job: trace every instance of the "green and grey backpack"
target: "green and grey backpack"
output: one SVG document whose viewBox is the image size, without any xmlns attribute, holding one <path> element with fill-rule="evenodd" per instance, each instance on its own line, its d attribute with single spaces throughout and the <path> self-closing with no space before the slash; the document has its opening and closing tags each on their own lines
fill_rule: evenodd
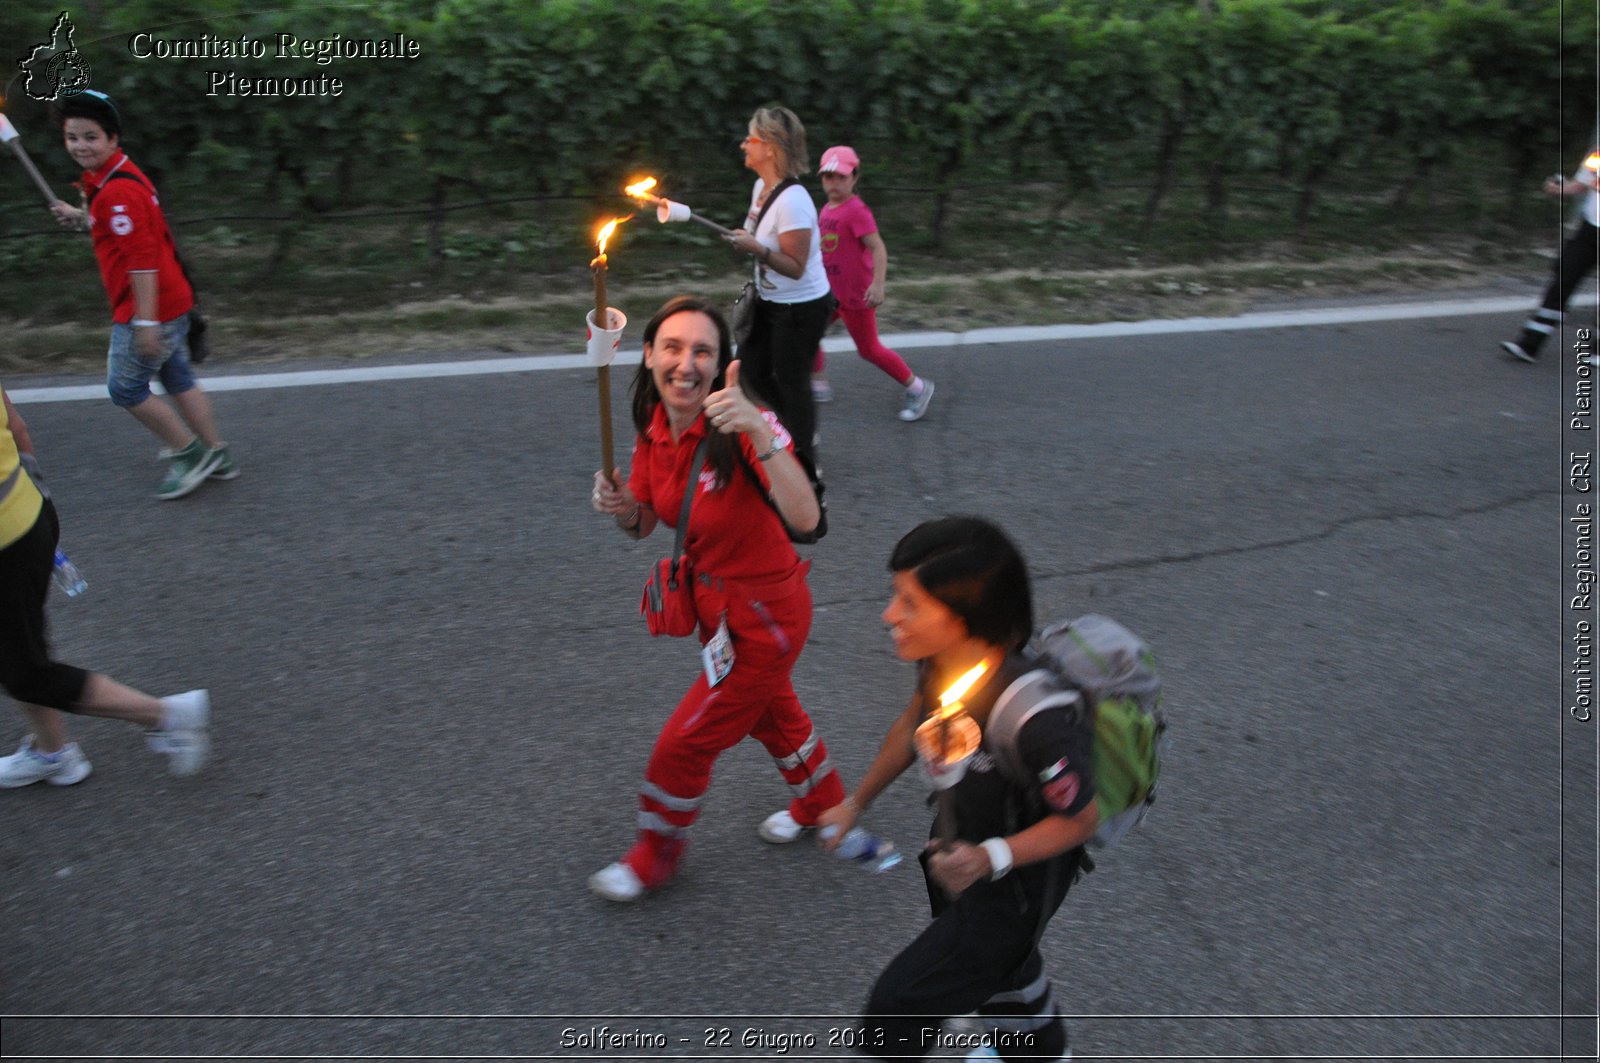
<svg viewBox="0 0 1600 1063">
<path fill-rule="evenodd" d="M 1042 710 L 1089 714 L 1093 729 L 1091 764 L 1101 824 L 1088 844 L 1102 849 L 1114 845 L 1142 820 L 1154 798 L 1167 727 L 1154 655 L 1145 642 L 1117 622 L 1098 614 L 1088 614 L 1048 626 L 1036 635 L 1027 651 L 1040 665 L 1018 678 L 1000 694 L 985 726 L 985 744 L 1003 772 L 1020 785 L 1031 788 L 1033 782 L 1017 748 L 1017 737 L 1026 721 Z"/>
</svg>

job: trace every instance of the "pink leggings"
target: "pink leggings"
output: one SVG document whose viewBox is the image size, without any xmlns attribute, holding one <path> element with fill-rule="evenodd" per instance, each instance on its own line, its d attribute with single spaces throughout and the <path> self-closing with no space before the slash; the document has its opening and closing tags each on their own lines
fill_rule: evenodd
<svg viewBox="0 0 1600 1063">
<path fill-rule="evenodd" d="M 882 343 L 878 333 L 875 308 L 849 309 L 840 307 L 835 310 L 833 320 L 842 319 L 860 357 L 877 367 L 903 386 L 910 386 L 915 375 L 902 357 Z M 814 359 L 813 373 L 822 373 L 825 362 L 823 349 L 819 346 Z"/>
</svg>

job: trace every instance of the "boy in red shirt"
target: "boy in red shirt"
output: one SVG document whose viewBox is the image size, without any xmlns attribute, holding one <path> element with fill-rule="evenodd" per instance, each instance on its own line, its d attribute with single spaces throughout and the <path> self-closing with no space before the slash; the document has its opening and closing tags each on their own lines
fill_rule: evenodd
<svg viewBox="0 0 1600 1063">
<path fill-rule="evenodd" d="M 875 308 L 883 303 L 888 253 L 869 207 L 854 193 L 860 161 L 852 147 L 841 145 L 832 147 L 823 154 L 819 170 L 828 200 L 819 215 L 823 260 L 833 294 L 838 304 L 834 318 L 843 320 L 860 356 L 886 373 L 905 389 L 905 401 L 898 417 L 907 422 L 918 420 L 925 414 L 934 392 L 933 383 L 915 375 L 900 355 L 883 344 L 878 334 Z M 813 391 L 817 401 L 829 401 L 832 392 L 823 375 L 824 355 L 819 346 L 814 362 Z"/>
<path fill-rule="evenodd" d="M 80 184 L 88 200 L 86 211 L 57 200 L 50 209 L 65 227 L 88 228 L 114 318 L 108 355 L 108 390 L 114 404 L 123 407 L 165 444 L 170 467 L 158 489 L 158 497 L 174 500 L 191 492 L 208 477 L 232 480 L 239 470 L 217 432 L 209 398 L 195 379 L 188 354 L 189 312 L 194 306 L 193 291 L 177 259 L 174 243 L 151 182 L 120 148 L 120 115 L 108 96 L 91 90 L 62 99 L 55 108 L 67 152 L 84 168 Z M 173 403 L 153 401 L 149 381 L 158 377 Z"/>
</svg>

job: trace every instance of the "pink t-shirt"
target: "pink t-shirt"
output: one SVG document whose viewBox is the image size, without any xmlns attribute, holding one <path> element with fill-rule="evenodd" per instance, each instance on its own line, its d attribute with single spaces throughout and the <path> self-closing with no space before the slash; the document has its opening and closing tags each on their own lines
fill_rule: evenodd
<svg viewBox="0 0 1600 1063">
<path fill-rule="evenodd" d="M 824 205 L 819 216 L 823 262 L 832 292 L 843 309 L 866 309 L 866 292 L 873 279 L 873 254 L 863 242 L 864 237 L 878 231 L 874 216 L 861 197 L 854 195 L 843 203 L 836 205 L 830 202 Z"/>
</svg>

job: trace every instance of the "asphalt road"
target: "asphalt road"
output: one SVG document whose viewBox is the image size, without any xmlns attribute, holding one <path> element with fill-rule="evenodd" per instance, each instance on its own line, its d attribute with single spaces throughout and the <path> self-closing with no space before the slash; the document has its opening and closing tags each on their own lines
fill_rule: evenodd
<svg viewBox="0 0 1600 1063">
<path fill-rule="evenodd" d="M 657 727 L 698 667 L 690 642 L 649 639 L 636 610 L 645 567 L 666 545 L 625 541 L 587 506 L 598 450 L 591 371 L 573 370 L 223 393 L 216 406 L 245 474 L 173 504 L 155 501 L 154 443 L 106 401 L 24 404 L 89 595 L 51 603 L 59 655 L 157 693 L 211 688 L 217 757 L 199 779 L 171 780 L 131 727 L 97 719 L 73 722 L 96 773 L 84 785 L 0 793 L 0 1034 L 6 1056 L 359 1058 L 825 1058 L 849 1055 L 844 1034 L 878 970 L 926 921 L 923 885 L 910 865 L 876 878 L 803 846 L 774 850 L 754 830 L 787 796 L 754 742 L 722 759 L 681 881 L 635 907 L 612 907 L 587 893 L 584 879 L 630 843 L 635 787 Z M 1174 738 L 1159 803 L 1146 825 L 1073 891 L 1044 945 L 1078 1058 L 1270 1057 L 1487 1058 L 1594 1054 L 1595 734 L 1563 709 L 1563 378 L 1557 355 L 1526 368 L 1493 353 L 1519 317 L 1507 314 L 921 350 L 907 356 L 940 390 L 925 422 L 899 423 L 895 388 L 865 362 L 836 354 L 821 430 L 832 534 L 812 550 L 817 619 L 795 681 L 850 781 L 864 769 L 911 686 L 881 627 L 890 545 L 920 519 L 957 510 L 995 516 L 1026 546 L 1041 620 L 1093 609 L 1116 616 L 1151 640 L 1162 659 Z M 868 825 L 913 849 L 928 828 L 922 790 L 908 777 L 875 806 Z"/>
</svg>

